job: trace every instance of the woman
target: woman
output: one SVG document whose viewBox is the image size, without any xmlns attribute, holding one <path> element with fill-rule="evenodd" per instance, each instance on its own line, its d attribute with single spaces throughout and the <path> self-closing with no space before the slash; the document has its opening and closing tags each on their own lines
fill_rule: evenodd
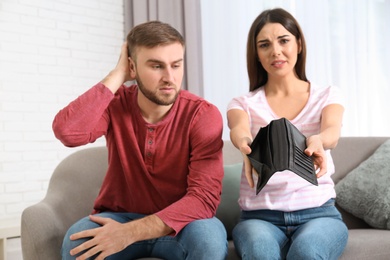
<svg viewBox="0 0 390 260">
<path fill-rule="evenodd" d="M 235 98 L 229 103 L 227 115 L 231 141 L 243 153 L 244 163 L 241 181 L 239 203 L 242 210 L 240 223 L 233 229 L 233 238 L 237 252 L 244 259 L 337 259 L 342 253 L 348 240 L 348 230 L 334 204 L 335 195 L 334 184 L 331 178 L 335 168 L 329 151 L 337 145 L 342 123 L 343 107 L 339 89 L 331 86 L 321 88 L 307 80 L 305 72 L 306 48 L 304 36 L 298 23 L 294 17 L 283 9 L 278 8 L 263 11 L 254 21 L 249 31 L 247 47 L 247 67 L 250 85 L 250 92 L 240 97 Z M 257 180 L 257 174 L 253 169 L 247 155 L 251 153 L 250 144 L 260 128 L 268 125 L 271 121 L 284 117 L 293 124 L 307 137 L 305 154 L 312 157 L 317 171 L 318 187 L 312 184 L 290 171 L 286 170 L 275 173 L 257 196 L 254 185 Z"/>
</svg>

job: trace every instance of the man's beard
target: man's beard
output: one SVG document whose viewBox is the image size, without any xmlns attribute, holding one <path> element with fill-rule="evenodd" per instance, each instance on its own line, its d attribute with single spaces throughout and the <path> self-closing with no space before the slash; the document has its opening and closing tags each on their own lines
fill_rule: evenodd
<svg viewBox="0 0 390 260">
<path fill-rule="evenodd" d="M 139 89 L 145 97 L 154 103 L 158 105 L 167 106 L 173 104 L 177 98 L 178 94 L 178 92 L 175 92 L 175 94 L 173 97 L 166 95 L 159 96 L 157 95 L 157 91 L 153 92 L 145 88 L 141 80 L 137 77 L 136 78 L 136 79 L 138 86 Z"/>
</svg>

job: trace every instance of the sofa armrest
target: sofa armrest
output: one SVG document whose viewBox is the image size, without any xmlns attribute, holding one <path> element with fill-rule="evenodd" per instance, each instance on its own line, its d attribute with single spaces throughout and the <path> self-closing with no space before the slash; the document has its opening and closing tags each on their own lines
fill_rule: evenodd
<svg viewBox="0 0 390 260">
<path fill-rule="evenodd" d="M 25 209 L 22 214 L 21 229 L 21 240 L 23 252 L 23 259 L 28 260 L 53 259 L 61 259 L 60 252 L 59 250 L 51 250 L 50 246 L 55 244 L 57 249 L 62 247 L 61 246 L 63 238 L 62 233 L 63 235 L 66 230 L 60 218 L 52 209 L 51 205 L 44 202 L 39 203 Z"/>
<path fill-rule="evenodd" d="M 21 229 L 22 253 L 25 260 L 52 259 L 50 260 L 61 259 L 60 251 L 64 235 L 69 227 L 78 220 L 92 213 L 93 203 L 98 193 L 107 168 L 107 150 L 104 146 L 95 148 L 89 148 L 75 152 L 66 158 L 56 167 L 50 180 L 46 196 L 42 201 L 25 209 L 22 214 Z"/>
</svg>

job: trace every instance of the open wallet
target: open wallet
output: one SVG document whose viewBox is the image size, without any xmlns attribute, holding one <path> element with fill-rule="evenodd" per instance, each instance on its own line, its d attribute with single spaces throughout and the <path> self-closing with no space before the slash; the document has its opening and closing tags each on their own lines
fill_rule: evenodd
<svg viewBox="0 0 390 260">
<path fill-rule="evenodd" d="M 267 126 L 261 128 L 250 146 L 252 151 L 248 156 L 252 165 L 258 173 L 258 180 L 256 190 L 256 195 L 258 194 L 275 172 L 286 170 L 290 170 L 314 185 L 318 185 L 316 173 L 312 157 L 306 155 L 304 151 L 306 148 L 306 138 L 290 121 L 285 118 L 281 118 L 270 122 Z"/>
</svg>

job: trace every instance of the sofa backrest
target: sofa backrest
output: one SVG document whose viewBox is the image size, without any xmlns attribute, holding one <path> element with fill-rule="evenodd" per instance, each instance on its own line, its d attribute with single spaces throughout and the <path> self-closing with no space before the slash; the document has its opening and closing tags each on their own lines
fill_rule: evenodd
<svg viewBox="0 0 390 260">
<path fill-rule="evenodd" d="M 384 142 L 390 138 L 388 137 L 341 137 L 338 144 L 335 149 L 331 151 L 332 156 L 335 166 L 335 173 L 332 177 L 335 183 L 337 184 L 339 180 L 345 177 L 349 172 L 355 168 L 362 162 L 372 155 L 375 150 Z"/>
<path fill-rule="evenodd" d="M 223 151 L 223 155 L 224 165 L 229 165 L 238 163 L 242 163 L 243 159 L 243 158 L 240 152 L 237 148 L 235 148 L 231 141 L 225 140 L 224 143 Z"/>
</svg>

